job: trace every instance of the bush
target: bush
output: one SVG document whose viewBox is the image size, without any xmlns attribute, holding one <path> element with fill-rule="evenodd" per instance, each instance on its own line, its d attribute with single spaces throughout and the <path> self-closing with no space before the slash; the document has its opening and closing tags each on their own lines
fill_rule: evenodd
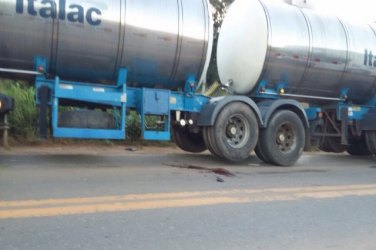
<svg viewBox="0 0 376 250">
<path fill-rule="evenodd" d="M 35 105 L 35 89 L 27 84 L 23 82 L 8 80 L 0 80 L 0 92 L 13 97 L 15 102 L 15 110 L 9 114 L 9 122 L 11 126 L 10 134 L 16 138 L 25 139 L 28 141 L 35 141 L 38 137 L 38 111 Z M 135 111 L 131 111 L 127 116 L 126 131 L 128 140 L 137 141 L 141 139 L 141 116 Z M 146 123 L 150 126 L 155 127 L 158 119 L 155 117 L 146 117 Z M 64 107 L 59 111 L 67 111 L 72 110 L 72 107 Z"/>
<path fill-rule="evenodd" d="M 141 137 L 141 119 L 140 115 L 135 112 L 136 111 L 131 111 L 129 115 L 127 117 L 127 124 L 126 129 L 127 139 L 129 139 L 132 141 L 139 140 Z"/>
<path fill-rule="evenodd" d="M 15 107 L 14 111 L 10 113 L 9 118 L 9 122 L 11 126 L 11 130 L 10 131 L 13 136 L 18 137 L 26 138 L 28 140 L 35 140 L 37 137 L 37 110 L 35 106 L 35 102 L 34 98 L 35 94 L 35 91 L 33 87 L 29 87 L 26 83 L 8 80 L 0 80 L 0 91 L 5 94 L 14 98 Z"/>
</svg>

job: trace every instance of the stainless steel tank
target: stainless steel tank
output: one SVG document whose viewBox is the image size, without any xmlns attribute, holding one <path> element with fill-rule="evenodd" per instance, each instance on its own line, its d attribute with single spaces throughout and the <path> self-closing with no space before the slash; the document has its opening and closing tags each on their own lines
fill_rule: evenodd
<svg viewBox="0 0 376 250">
<path fill-rule="evenodd" d="M 305 10 L 282 3 L 254 0 L 236 0 L 229 10 L 221 29 L 217 51 L 219 73 L 222 82 L 233 81 L 233 90 L 239 94 L 253 94 L 261 80 L 267 80 L 270 87 L 274 87 L 279 83 L 284 82 L 288 93 L 293 94 L 335 98 L 340 96 L 341 92 L 347 89 L 350 100 L 360 104 L 365 103 L 375 96 L 376 92 L 376 29 L 367 24 L 353 23 L 331 16 L 322 15 L 309 10 Z"/>
<path fill-rule="evenodd" d="M 49 72 L 66 79 L 101 82 L 116 79 L 117 72 L 120 67 L 125 67 L 129 70 L 128 81 L 140 86 L 154 86 L 175 89 L 183 85 L 188 75 L 195 75 L 198 79 L 206 69 L 210 58 L 212 38 L 212 23 L 208 0 L 53 0 L 49 1 L 35 0 L 0 0 L 0 68 L 13 68 L 27 70 L 33 70 L 34 57 L 38 55 L 46 57 L 49 61 Z"/>
</svg>

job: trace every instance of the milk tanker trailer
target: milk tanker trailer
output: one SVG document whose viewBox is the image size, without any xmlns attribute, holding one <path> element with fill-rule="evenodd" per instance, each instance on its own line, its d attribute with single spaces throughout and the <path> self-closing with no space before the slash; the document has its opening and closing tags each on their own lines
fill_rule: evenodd
<svg viewBox="0 0 376 250">
<path fill-rule="evenodd" d="M 37 93 L 36 100 L 40 110 L 40 128 L 42 132 L 46 129 L 46 111 L 51 109 L 53 135 L 59 137 L 124 139 L 127 109 L 135 110 L 140 114 L 143 139 L 169 140 L 171 130 L 178 146 L 188 152 L 198 153 L 208 149 L 217 157 L 235 162 L 245 160 L 253 150 L 265 162 L 282 166 L 292 165 L 298 160 L 304 148 L 315 145 L 328 152 L 348 152 L 353 155 L 376 155 L 376 63 L 374 53 L 376 49 L 376 30 L 372 26 L 347 22 L 336 17 L 325 16 L 285 4 L 254 0 L 238 0 L 231 6 L 221 29 L 217 50 L 219 74 L 224 87 L 232 94 L 224 97 L 209 98 L 195 93 L 197 85 L 208 64 L 212 39 L 209 4 L 202 0 L 173 0 L 83 1 L 77 2 L 69 1 L 0 0 L 0 66 L 5 75 L 15 77 L 34 74 Z M 64 111 L 63 105 L 85 107 L 84 111 Z M 158 119 L 152 127 L 148 122 L 148 115 Z M 113 110 L 110 118 L 108 110 Z"/>
</svg>

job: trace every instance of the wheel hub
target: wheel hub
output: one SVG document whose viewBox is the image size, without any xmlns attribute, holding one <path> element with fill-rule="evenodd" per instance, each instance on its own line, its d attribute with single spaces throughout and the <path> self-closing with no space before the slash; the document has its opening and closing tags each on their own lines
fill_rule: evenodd
<svg viewBox="0 0 376 250">
<path fill-rule="evenodd" d="M 276 137 L 276 142 L 278 146 L 281 151 L 285 152 L 289 151 L 293 149 L 295 144 L 295 133 L 291 125 L 289 124 L 284 124 L 278 129 Z"/>
<path fill-rule="evenodd" d="M 233 137 L 235 137 L 238 132 L 237 133 L 237 128 L 234 126 L 230 128 L 230 135 Z"/>
<path fill-rule="evenodd" d="M 282 134 L 279 134 L 278 138 L 279 136 L 279 141 L 284 142 L 286 138 L 285 139 L 285 135 L 281 133 Z"/>
<path fill-rule="evenodd" d="M 246 144 L 249 137 L 249 129 L 248 124 L 243 116 L 233 115 L 228 121 L 226 127 L 226 135 L 229 145 L 235 148 L 239 148 L 244 146 Z"/>
</svg>

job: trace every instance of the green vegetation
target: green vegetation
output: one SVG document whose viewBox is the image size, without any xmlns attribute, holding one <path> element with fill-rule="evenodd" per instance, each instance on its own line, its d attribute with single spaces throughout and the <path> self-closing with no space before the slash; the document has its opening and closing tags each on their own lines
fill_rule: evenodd
<svg viewBox="0 0 376 250">
<path fill-rule="evenodd" d="M 11 131 L 12 136 L 16 137 L 20 137 L 29 141 L 34 141 L 37 137 L 37 111 L 34 100 L 35 92 L 34 88 L 23 82 L 8 80 L 0 80 L 0 92 L 1 92 L 14 98 L 15 104 L 15 110 L 9 114 L 9 122 L 11 125 Z"/>
<path fill-rule="evenodd" d="M 35 141 L 38 137 L 37 130 L 38 112 L 35 106 L 35 89 L 26 83 L 12 80 L 0 80 L 0 92 L 13 97 L 15 101 L 15 110 L 9 114 L 9 123 L 11 124 L 11 128 L 10 132 L 13 137 L 20 140 L 25 140 L 29 142 Z M 127 138 L 133 141 L 138 141 L 141 136 L 141 120 L 139 115 L 135 111 L 131 111 L 127 118 Z M 148 119 L 148 123 L 152 123 L 154 119 Z M 70 110 L 71 108 L 67 107 L 63 109 Z"/>
<path fill-rule="evenodd" d="M 127 138 L 131 140 L 132 141 L 139 140 L 141 136 L 141 117 L 135 111 L 131 111 L 129 115 L 127 117 L 127 129 L 126 127 Z"/>
<path fill-rule="evenodd" d="M 216 49 L 218 41 L 218 35 L 220 31 L 220 28 L 228 8 L 234 1 L 235 0 L 210 0 L 210 2 L 214 9 L 213 14 L 214 27 L 213 48 L 212 54 L 207 76 L 207 82 L 210 86 L 213 82 L 219 81 L 219 78 L 217 66 L 217 61 L 216 63 L 217 58 Z"/>
</svg>

